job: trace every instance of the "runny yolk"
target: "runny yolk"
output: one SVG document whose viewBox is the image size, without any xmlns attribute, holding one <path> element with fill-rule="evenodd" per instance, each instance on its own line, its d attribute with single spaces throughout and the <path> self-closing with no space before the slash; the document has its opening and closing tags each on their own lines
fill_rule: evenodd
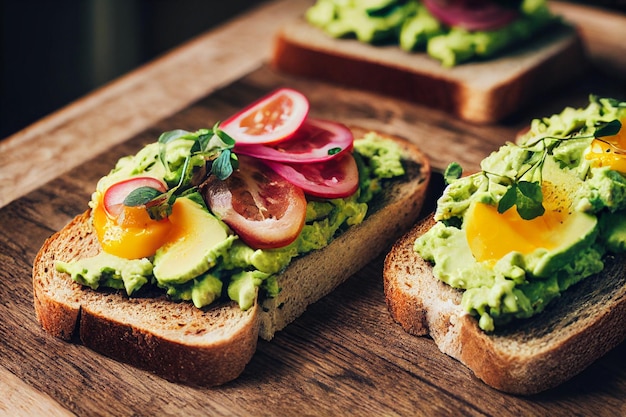
<svg viewBox="0 0 626 417">
<path fill-rule="evenodd" d="M 99 241 L 104 251 L 113 255 L 128 259 L 135 259 L 154 255 L 157 249 L 165 244 L 172 228 L 169 220 L 156 221 L 151 219 L 144 207 L 124 207 L 120 215 L 116 218 L 108 214 L 105 210 L 101 200 L 93 210 L 93 224 Z"/>
<path fill-rule="evenodd" d="M 619 172 L 626 173 L 626 128 L 622 128 L 617 134 L 618 135 L 603 137 L 602 140 L 596 139 L 593 140 L 585 155 L 586 160 L 590 160 L 593 167 L 608 167 Z M 626 123 L 626 118 L 622 123 Z"/>
<path fill-rule="evenodd" d="M 512 251 L 516 251 L 526 255 L 538 248 L 553 249 L 559 244 L 560 234 L 559 230 L 568 215 L 560 211 L 548 210 L 542 215 L 531 220 L 525 220 L 521 218 L 514 207 L 501 214 L 497 210 L 494 206 L 482 203 L 473 203 L 467 215 L 465 227 L 468 244 L 474 256 L 479 262 L 486 261 L 494 263 Z"/>
</svg>

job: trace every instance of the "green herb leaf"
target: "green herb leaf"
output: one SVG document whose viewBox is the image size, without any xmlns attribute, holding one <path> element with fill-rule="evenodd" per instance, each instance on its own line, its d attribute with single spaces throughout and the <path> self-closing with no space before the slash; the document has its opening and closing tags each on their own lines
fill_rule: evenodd
<svg viewBox="0 0 626 417">
<path fill-rule="evenodd" d="M 449 184 L 453 182 L 461 177 L 463 171 L 461 165 L 456 162 L 451 162 L 447 167 L 444 173 L 444 178 L 446 183 Z"/>
<path fill-rule="evenodd" d="M 515 183 L 508 188 L 506 192 L 499 201 L 497 209 L 500 214 L 505 212 L 516 204 L 517 198 L 517 184 Z"/>
<path fill-rule="evenodd" d="M 233 165 L 231 161 L 231 151 L 228 149 L 224 149 L 216 159 L 213 163 L 211 167 L 211 173 L 221 180 L 224 180 L 230 176 L 234 170 Z"/>
<path fill-rule="evenodd" d="M 603 137 L 616 135 L 621 129 L 622 125 L 619 120 L 613 120 L 597 128 L 594 132 L 594 137 L 598 138 Z"/>
<path fill-rule="evenodd" d="M 335 155 L 341 152 L 342 150 L 342 148 L 340 147 L 335 147 L 328 150 L 328 155 Z"/>
<path fill-rule="evenodd" d="M 523 220 L 530 220 L 544 214 L 545 209 L 542 203 L 543 197 L 540 184 L 537 182 L 519 181 L 510 186 L 500 200 L 497 208 L 499 213 L 502 214 L 515 205 L 518 213 Z"/>
<path fill-rule="evenodd" d="M 222 141 L 228 148 L 230 148 L 234 147 L 235 143 L 235 141 L 232 137 L 222 130 L 218 129 L 215 129 L 215 133 Z"/>
<path fill-rule="evenodd" d="M 525 220 L 530 220 L 544 214 L 545 209 L 542 203 L 543 201 L 543 196 L 540 184 L 536 182 L 520 181 L 517 185 L 517 195 L 516 202 L 517 210 L 521 218 Z"/>
<path fill-rule="evenodd" d="M 234 170 L 235 170 L 239 168 L 239 161 L 238 157 L 235 153 L 231 152 L 230 156 L 231 164 Z"/>
<path fill-rule="evenodd" d="M 199 136 L 193 143 L 189 151 L 190 155 L 196 154 L 202 151 L 203 150 L 201 140 Z"/>
<path fill-rule="evenodd" d="M 142 186 L 130 192 L 126 197 L 123 202 L 124 206 L 133 207 L 144 205 L 146 205 L 153 200 L 163 194 L 162 192 L 154 188 L 146 186 Z"/>
<path fill-rule="evenodd" d="M 198 149 L 198 151 L 202 151 L 206 150 L 211 139 L 213 135 L 213 131 L 209 131 L 209 133 L 199 135 L 197 139 Z"/>
</svg>

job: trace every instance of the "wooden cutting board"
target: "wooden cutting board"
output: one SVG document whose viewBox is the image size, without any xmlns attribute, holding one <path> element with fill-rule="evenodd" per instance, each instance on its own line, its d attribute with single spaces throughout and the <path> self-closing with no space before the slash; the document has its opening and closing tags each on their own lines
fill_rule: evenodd
<svg viewBox="0 0 626 417">
<path fill-rule="evenodd" d="M 0 415 L 271 415 L 626 415 L 626 344 L 622 344 L 575 378 L 556 389 L 531 397 L 518 397 L 500 393 L 484 385 L 459 363 L 440 353 L 430 338 L 411 337 L 392 321 L 385 307 L 381 277 L 382 258 L 375 259 L 336 291 L 308 309 L 306 313 L 269 342 L 260 341 L 257 352 L 240 379 L 219 388 L 201 389 L 178 385 L 99 355 L 76 343 L 67 343 L 45 335 L 36 321 L 32 305 L 31 271 L 33 258 L 45 239 L 83 211 L 98 179 L 109 171 L 119 157 L 133 153 L 165 131 L 177 128 L 192 130 L 209 126 L 278 86 L 292 86 L 310 97 L 312 115 L 388 132 L 412 140 L 426 152 L 438 171 L 454 160 L 469 170 L 476 169 L 479 161 L 525 126 L 531 118 L 559 112 L 565 105 L 585 105 L 589 92 L 625 99 L 626 47 L 619 39 L 626 39 L 626 17 L 609 15 L 594 9 L 555 3 L 554 7 L 580 22 L 594 65 L 581 81 L 494 126 L 475 126 L 428 108 L 369 93 L 276 73 L 266 65 L 266 55 L 260 54 L 236 77 L 202 90 L 206 94 L 190 93 L 169 108 L 165 102 L 151 119 L 149 108 L 129 106 L 124 116 L 111 110 L 114 104 L 137 99 L 145 89 L 162 89 L 175 83 L 151 86 L 150 78 L 162 66 L 182 57 L 178 51 L 118 83 L 81 101 L 0 145 L 0 177 L 7 181 L 8 163 L 16 181 L 20 181 L 20 169 L 28 171 L 28 182 L 7 187 L 0 221 Z M 94 142 L 110 134 L 119 138 L 90 150 L 90 143 L 64 143 L 63 129 L 89 122 L 98 122 L 98 133 L 83 136 L 81 140 Z M 251 22 L 264 22 L 269 32 L 277 6 L 288 1 L 272 2 L 236 23 L 242 27 Z M 29 165 L 23 147 L 35 144 L 30 154 L 56 155 Z M 442 189 L 441 178 L 436 176 L 427 201 L 431 208 Z M 68 162 L 58 150 L 61 143 L 70 154 L 79 149 Z M 295 15 L 307 2 L 288 3 Z M 99 114 L 93 103 L 101 103 L 109 111 Z M 126 119 L 127 134 L 121 133 L 120 118 Z M 237 42 L 224 36 L 220 43 Z M 152 92 L 155 102 L 159 101 L 157 92 Z M 128 90 L 136 95 L 123 97 Z"/>
</svg>

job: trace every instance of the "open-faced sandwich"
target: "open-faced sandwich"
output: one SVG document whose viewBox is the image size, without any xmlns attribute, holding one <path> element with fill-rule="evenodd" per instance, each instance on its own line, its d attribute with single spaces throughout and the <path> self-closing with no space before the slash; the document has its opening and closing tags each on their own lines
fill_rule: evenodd
<svg viewBox="0 0 626 417">
<path fill-rule="evenodd" d="M 259 336 L 268 340 L 317 301 L 391 245 L 418 218 L 430 176 L 430 165 L 420 150 L 406 140 L 310 117 L 308 99 L 296 90 L 280 88 L 220 124 L 193 132 L 172 129 L 134 155 L 121 158 L 113 169 L 99 181 L 86 210 L 44 243 L 33 264 L 34 305 L 38 320 L 46 331 L 65 340 L 78 335 L 83 344 L 105 355 L 138 366 L 173 381 L 197 385 L 218 385 L 238 377 L 254 354 Z"/>
<path fill-rule="evenodd" d="M 398 241 L 386 258 L 384 270 L 385 296 L 392 316 L 412 335 L 431 335 L 441 351 L 463 362 L 481 379 L 499 390 L 522 394 L 534 393 L 554 387 L 575 375 L 622 341 L 626 335 L 626 274 L 624 269 L 626 245 L 626 126 L 626 102 L 592 96 L 586 108 L 568 108 L 551 117 L 533 120 L 529 130 L 484 159 L 479 172 L 462 177 L 458 164 L 451 164 L 446 172 L 449 184 L 438 201 L 436 212 Z"/>
<path fill-rule="evenodd" d="M 585 67 L 585 56 L 577 31 L 550 12 L 546 0 L 484 0 L 476 1 L 454 0 L 318 0 L 302 17 L 278 31 L 273 56 L 273 66 L 284 72 L 331 81 L 429 105 L 453 113 L 471 122 L 488 123 L 501 120 L 538 96 L 562 86 L 581 75 Z"/>
</svg>

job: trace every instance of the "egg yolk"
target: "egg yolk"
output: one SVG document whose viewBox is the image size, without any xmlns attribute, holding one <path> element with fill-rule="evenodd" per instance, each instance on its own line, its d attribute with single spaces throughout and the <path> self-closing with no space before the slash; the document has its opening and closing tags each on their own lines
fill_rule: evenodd
<svg viewBox="0 0 626 417">
<path fill-rule="evenodd" d="M 593 140 L 585 155 L 586 159 L 591 161 L 592 167 L 608 167 L 619 172 L 626 173 L 626 129 L 622 128 L 616 135 L 612 136 L 603 137 L 602 140 L 596 139 Z M 626 120 L 622 120 L 622 124 L 626 123 Z"/>
<path fill-rule="evenodd" d="M 132 207 L 124 206 L 120 215 L 116 218 L 108 214 L 100 201 L 93 210 L 93 224 L 99 241 L 104 251 L 113 255 L 128 259 L 135 259 L 154 255 L 157 249 L 166 243 L 171 230 L 171 222 L 167 219 L 156 221 L 151 219 L 144 206 Z"/>
<path fill-rule="evenodd" d="M 530 220 L 525 220 L 521 218 L 514 207 L 501 214 L 494 206 L 478 202 L 471 205 L 466 220 L 465 228 L 468 244 L 476 260 L 480 262 L 486 261 L 492 264 L 512 251 L 528 254 L 539 248 L 550 250 L 558 246 L 560 239 L 560 228 L 569 214 L 554 210 L 547 210 L 543 215 Z"/>
</svg>

